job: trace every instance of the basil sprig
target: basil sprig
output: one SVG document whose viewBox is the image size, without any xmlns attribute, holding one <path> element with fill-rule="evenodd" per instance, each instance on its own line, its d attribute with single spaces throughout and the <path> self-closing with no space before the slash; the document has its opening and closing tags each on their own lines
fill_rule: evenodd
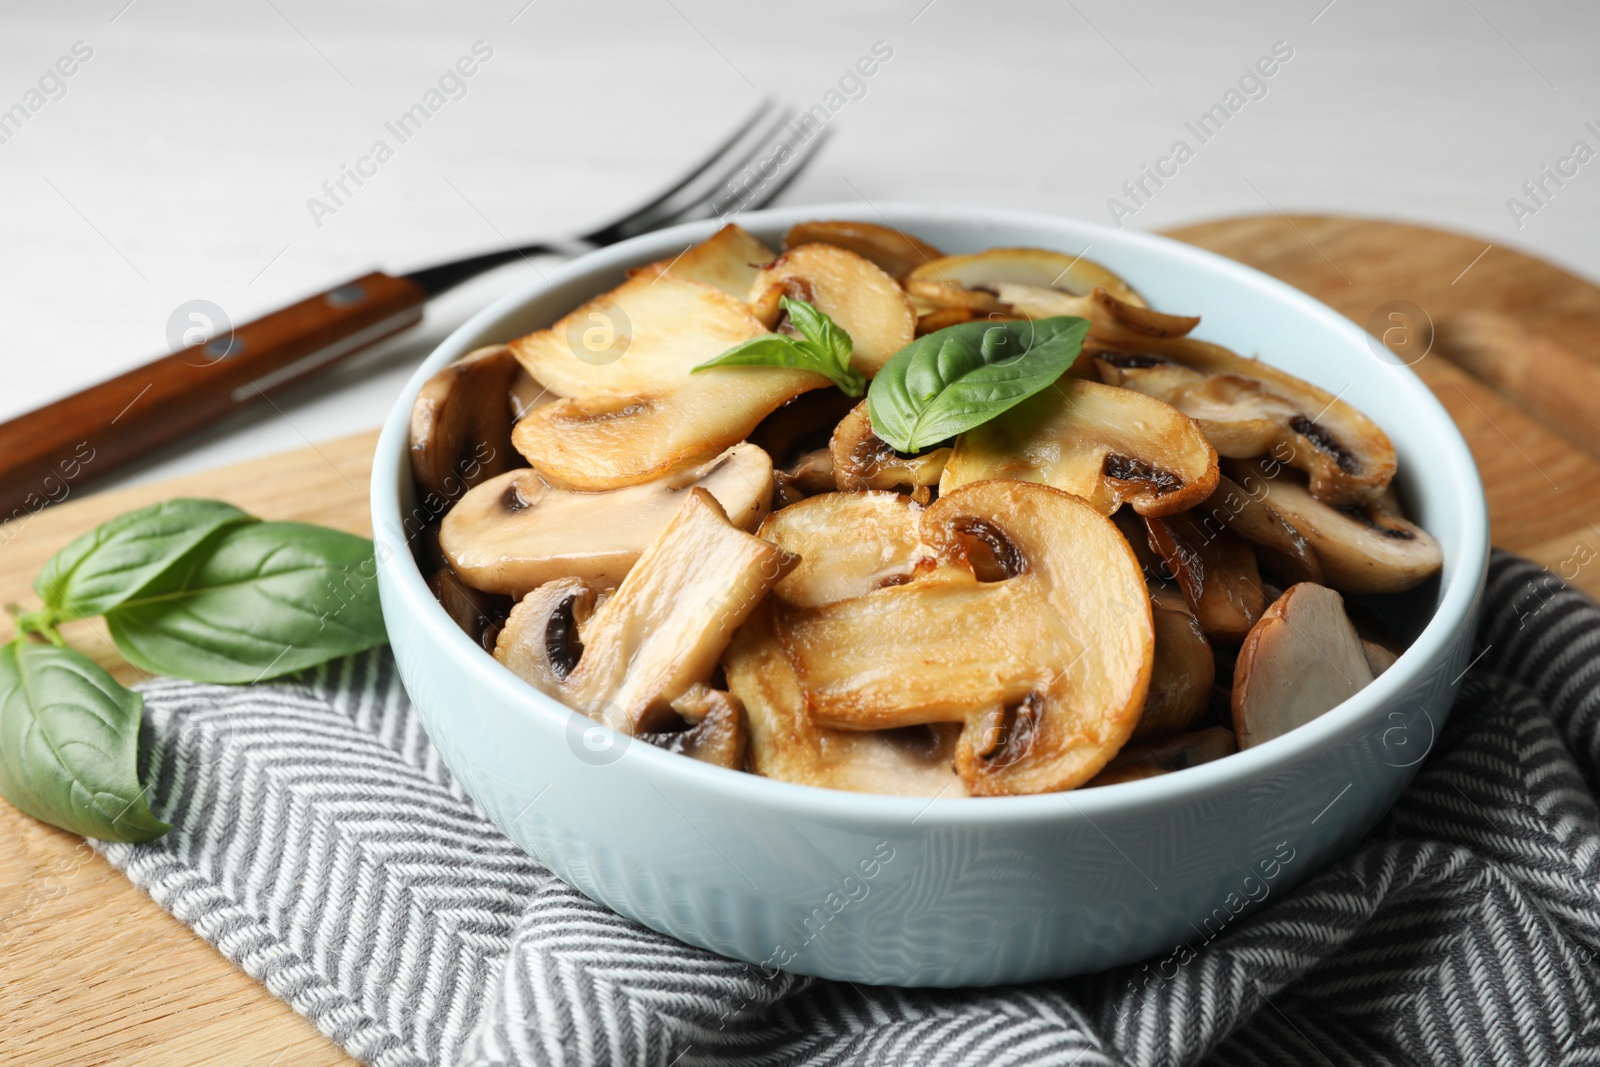
<svg viewBox="0 0 1600 1067">
<path fill-rule="evenodd" d="M 849 396 L 860 397 L 866 389 L 866 377 L 849 366 L 853 345 L 850 335 L 826 314 L 805 300 L 781 297 L 779 306 L 788 313 L 790 323 L 800 336 L 769 334 L 744 342 L 715 358 L 692 368 L 691 373 L 727 366 L 771 366 L 812 371 L 828 378 Z"/>
<path fill-rule="evenodd" d="M 921 337 L 894 355 L 877 373 L 868 392 L 869 416 L 874 433 L 897 451 L 913 453 L 987 422 L 1054 383 L 1077 360 L 1089 323 L 1084 318 L 1064 316 L 1028 321 L 976 321 L 952 326 Z"/>
<path fill-rule="evenodd" d="M 138 779 L 138 737 L 143 698 L 123 687 L 85 655 L 66 647 L 56 626 L 65 621 L 103 613 L 113 641 L 126 659 L 145 670 L 210 683 L 252 682 L 287 674 L 385 642 L 376 589 L 374 546 L 368 539 L 303 523 L 263 522 L 221 501 L 176 500 L 122 515 L 70 543 L 48 562 L 35 583 L 44 606 L 16 617 L 17 638 L 0 647 L 0 793 L 23 812 L 82 835 L 116 841 L 148 841 L 169 829 L 152 813 Z"/>
</svg>

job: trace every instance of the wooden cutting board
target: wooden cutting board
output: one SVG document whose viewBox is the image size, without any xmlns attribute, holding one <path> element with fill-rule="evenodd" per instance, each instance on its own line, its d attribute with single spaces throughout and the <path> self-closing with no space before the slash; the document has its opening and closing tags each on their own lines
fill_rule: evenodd
<svg viewBox="0 0 1600 1067">
<path fill-rule="evenodd" d="M 274 997 L 132 887 L 76 838 L 32 821 L 0 801 L 0 1063 L 60 1067 L 132 1062 L 180 1067 L 223 1062 L 240 1067 L 316 1067 L 354 1062 Z M 1413 226 L 1357 219 L 1273 215 L 1207 223 L 1173 231 L 1171 235 L 1257 267 L 1315 295 L 1363 325 L 1386 303 L 1408 300 L 1442 327 L 1466 312 L 1498 311 L 1580 356 L 1600 362 L 1600 288 L 1544 262 L 1472 238 Z M 1414 367 L 1450 411 L 1470 443 L 1487 486 L 1495 544 L 1532 557 L 1593 593 L 1600 592 L 1600 566 L 1579 566 L 1575 560 L 1600 558 L 1600 461 L 1431 352 Z M 176 496 L 217 497 L 267 518 L 306 520 L 369 534 L 366 489 L 375 434 L 369 432 L 279 456 L 147 486 L 75 499 L 0 527 L 0 603 L 34 604 L 29 583 L 43 561 L 70 538 L 127 509 Z M 140 681 L 140 673 L 118 657 L 97 620 L 68 625 L 65 635 L 128 683 Z"/>
</svg>

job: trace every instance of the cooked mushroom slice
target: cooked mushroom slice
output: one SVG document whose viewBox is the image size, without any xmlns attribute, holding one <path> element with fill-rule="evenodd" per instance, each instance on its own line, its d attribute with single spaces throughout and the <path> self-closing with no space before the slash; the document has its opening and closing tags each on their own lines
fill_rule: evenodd
<svg viewBox="0 0 1600 1067">
<path fill-rule="evenodd" d="M 749 731 L 748 764 L 752 772 L 787 782 L 852 791 L 913 796 L 966 796 L 966 785 L 952 768 L 959 727 L 941 725 L 884 731 L 853 731 L 819 728 L 811 718 L 791 660 L 786 653 L 775 623 L 776 604 L 770 599 L 762 603 L 735 636 L 723 660 L 729 687 L 746 707 Z"/>
<path fill-rule="evenodd" d="M 1189 733 L 1128 745 L 1094 778 L 1085 784 L 1085 788 L 1116 784 L 1153 777 L 1206 763 L 1234 754 L 1238 747 L 1232 731 L 1224 727 L 1211 727 Z"/>
<path fill-rule="evenodd" d="M 752 532 L 766 516 L 773 489 L 773 470 L 767 455 L 754 445 L 740 443 L 709 462 L 653 481 L 605 493 L 579 493 L 546 485 L 536 472 L 525 469 L 509 472 L 472 490 L 445 516 L 440 533 L 441 550 L 465 582 L 479 589 L 520 597 L 537 586 L 564 577 L 579 577 L 602 591 L 615 588 L 642 554 L 675 517 L 689 490 L 698 487 L 712 493 L 736 528 Z"/>
<path fill-rule="evenodd" d="M 919 545 L 919 522 L 922 510 L 907 497 L 893 492 L 871 491 L 816 495 L 768 516 L 757 535 L 800 558 L 798 565 L 773 589 L 773 596 L 792 608 L 814 608 L 860 596 L 877 589 L 909 580 L 924 554 Z"/>
<path fill-rule="evenodd" d="M 924 502 L 929 496 L 928 487 L 938 484 L 951 452 L 950 447 L 939 447 L 914 455 L 898 453 L 872 431 L 867 401 L 863 400 L 837 424 L 830 443 L 836 485 L 842 491 L 906 488 L 919 493 Z"/>
<path fill-rule="evenodd" d="M 996 288 L 1003 284 L 1046 293 L 1052 291 L 1070 296 L 1087 296 L 1098 288 L 1124 303 L 1142 306 L 1144 302 L 1122 279 L 1099 264 L 1085 258 L 1042 249 L 1030 248 L 998 248 L 975 254 L 947 256 L 919 266 L 903 278 L 907 291 L 939 307 L 966 307 L 984 311 L 1008 311 Z"/>
<path fill-rule="evenodd" d="M 1155 586 L 1150 589 L 1155 642 L 1153 667 L 1149 691 L 1133 737 L 1141 739 L 1180 732 L 1192 728 L 1206 710 L 1215 673 L 1213 652 L 1199 624 L 1181 595 L 1171 589 Z"/>
<path fill-rule="evenodd" d="M 711 675 L 732 634 L 794 562 L 789 553 L 732 527 L 711 493 L 695 487 L 667 527 L 640 558 L 616 592 L 595 610 L 593 589 L 578 579 L 565 579 L 536 588 L 515 607 L 496 645 L 495 657 L 532 684 L 575 709 L 626 734 L 658 731 L 672 722 L 672 703 Z M 573 639 L 581 628 L 581 646 Z"/>
<path fill-rule="evenodd" d="M 942 257 L 943 253 L 927 243 L 895 229 L 857 221 L 812 221 L 797 224 L 788 231 L 784 244 L 790 249 L 809 243 L 823 243 L 843 248 L 867 259 L 893 278 L 901 279 L 914 268 Z"/>
<path fill-rule="evenodd" d="M 480 348 L 437 372 L 422 386 L 413 405 L 410 428 L 411 470 L 421 492 L 444 504 L 457 500 L 469 488 L 508 469 L 516 458 L 511 446 L 511 417 L 506 400 L 518 364 L 507 345 Z"/>
<path fill-rule="evenodd" d="M 1304 537 L 1268 503 L 1259 478 L 1251 477 L 1242 485 L 1223 475 L 1211 497 L 1195 509 L 1196 520 L 1209 530 L 1228 528 L 1254 545 L 1258 559 L 1287 586 L 1306 581 L 1324 583 L 1324 571 L 1316 554 Z"/>
<path fill-rule="evenodd" d="M 827 385 L 827 379 L 809 372 L 765 367 L 730 367 L 691 376 L 691 368 L 766 330 L 743 303 L 711 287 L 667 273 L 652 277 L 640 275 L 543 331 L 523 337 L 511 345 L 530 372 L 568 398 L 539 408 L 516 424 L 512 442 L 549 484 L 584 491 L 610 490 L 647 481 L 706 460 L 746 437 L 766 415 L 802 392 Z M 590 352 L 584 332 L 595 331 L 600 349 Z"/>
<path fill-rule="evenodd" d="M 837 488 L 831 452 L 824 447 L 803 454 L 785 471 L 788 481 L 806 496 L 832 492 Z"/>
<path fill-rule="evenodd" d="M 492 653 L 496 639 L 512 606 L 510 598 L 481 591 L 469 586 L 447 566 L 439 569 L 428 580 L 429 588 L 452 619 L 468 636 Z"/>
<path fill-rule="evenodd" d="M 669 751 L 733 770 L 743 770 L 748 742 L 748 732 L 743 704 L 730 694 L 698 682 L 672 704 L 672 709 L 691 725 L 685 730 L 641 734 L 643 739 Z"/>
<path fill-rule="evenodd" d="M 787 252 L 758 272 L 748 297 L 757 317 L 771 328 L 781 328 L 780 297 L 801 298 L 815 305 L 850 335 L 853 345 L 851 366 L 870 378 L 895 354 L 915 339 L 916 315 L 899 283 L 874 264 L 853 252 L 827 244 L 804 244 Z"/>
<path fill-rule="evenodd" d="M 642 269 L 643 273 L 669 272 L 674 275 L 714 287 L 741 300 L 745 300 L 761 267 L 777 257 L 777 253 L 739 226 L 729 223 L 711 237 L 674 258 Z"/>
<path fill-rule="evenodd" d="M 1153 654 L 1151 607 L 1138 566 L 1121 535 L 1108 520 L 1071 495 L 1038 485 L 1000 480 L 965 485 L 929 506 L 920 519 L 921 539 L 944 564 L 903 583 L 823 607 L 782 613 L 783 637 L 814 722 L 836 729 L 879 729 L 939 722 L 963 723 L 956 767 L 974 796 L 1041 792 L 1070 788 L 1089 778 L 1124 744 L 1134 727 L 1148 687 Z M 1012 576 L 986 583 L 961 566 L 973 535 L 1001 545 Z"/>
<path fill-rule="evenodd" d="M 1194 421 L 1166 403 L 1132 391 L 1083 380 L 1063 379 L 994 419 L 961 435 L 940 479 L 941 494 L 972 481 L 1001 478 L 1041 482 L 1083 498 L 1107 516 L 1126 502 L 1142 515 L 1165 515 L 1191 508 L 1211 495 L 1218 479 L 1217 456 Z"/>
<path fill-rule="evenodd" d="M 1374 677 L 1380 676 L 1398 660 L 1399 652 L 1377 641 L 1362 636 L 1361 641 L 1364 656 Z"/>
<path fill-rule="evenodd" d="M 1247 458 L 1269 454 L 1309 475 L 1313 494 L 1331 504 L 1355 504 L 1374 499 L 1387 487 L 1397 466 L 1391 440 L 1371 420 L 1333 394 L 1266 363 L 1241 357 L 1223 347 L 1189 338 L 1152 339 L 1135 348 L 1114 351 L 1092 345 L 1104 380 L 1160 398 L 1195 418 L 1221 456 Z"/>
<path fill-rule="evenodd" d="M 1332 507 L 1315 498 L 1294 474 L 1265 459 L 1254 464 L 1231 466 L 1242 485 L 1246 479 L 1265 488 L 1266 501 L 1303 535 L 1316 554 L 1326 575 L 1326 584 L 1348 594 L 1397 593 L 1413 588 L 1440 570 L 1443 560 L 1440 545 L 1426 531 L 1377 503 L 1345 508 Z"/>
<path fill-rule="evenodd" d="M 1344 610 L 1340 594 L 1318 584 L 1302 583 L 1291 588 L 1269 608 L 1244 641 L 1235 670 L 1232 698 L 1235 731 L 1241 748 L 1249 748 L 1282 735 L 1322 715 L 1366 686 L 1374 679 L 1359 638 Z"/>
<path fill-rule="evenodd" d="M 1162 557 L 1166 571 L 1177 583 L 1206 636 L 1230 644 L 1244 639 L 1267 605 L 1255 557 L 1249 545 L 1229 530 L 1209 531 L 1191 512 L 1160 518 L 1146 518 L 1150 546 Z"/>
<path fill-rule="evenodd" d="M 952 326 L 972 321 L 984 316 L 983 312 L 967 308 L 938 308 L 918 314 L 916 333 L 918 337 Z M 996 313 L 992 316 L 999 322 L 1009 317 Z"/>
</svg>

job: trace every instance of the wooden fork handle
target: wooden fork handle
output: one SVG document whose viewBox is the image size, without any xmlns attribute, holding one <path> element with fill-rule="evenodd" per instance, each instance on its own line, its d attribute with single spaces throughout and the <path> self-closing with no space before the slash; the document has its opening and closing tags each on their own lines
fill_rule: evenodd
<svg viewBox="0 0 1600 1067">
<path fill-rule="evenodd" d="M 142 455 L 181 438 L 301 378 L 418 322 L 427 296 L 421 287 L 406 279 L 376 271 L 333 288 L 52 403 L 0 425 L 0 520 L 27 514 L 63 498 L 85 480 L 101 476 Z"/>
</svg>

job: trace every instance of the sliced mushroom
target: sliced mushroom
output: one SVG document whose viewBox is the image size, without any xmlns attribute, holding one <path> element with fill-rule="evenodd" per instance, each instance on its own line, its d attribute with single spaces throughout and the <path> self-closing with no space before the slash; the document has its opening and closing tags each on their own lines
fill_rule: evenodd
<svg viewBox="0 0 1600 1067">
<path fill-rule="evenodd" d="M 1171 406 L 1139 393 L 1084 380 L 1064 379 L 990 421 L 961 435 L 940 479 L 941 494 L 973 481 L 1000 477 L 1041 482 L 1080 497 L 1108 516 L 1126 502 L 1142 515 L 1165 515 L 1188 509 L 1210 497 L 1218 479 L 1217 456 L 1194 421 Z"/>
<path fill-rule="evenodd" d="M 759 606 L 735 636 L 723 660 L 729 687 L 746 707 L 750 734 L 748 763 L 752 772 L 786 782 L 852 791 L 911 796 L 966 796 L 966 785 L 952 768 L 959 728 L 943 725 L 884 731 L 833 730 L 819 727 L 812 719 L 792 663 L 776 627 L 776 604 L 770 599 Z"/>
<path fill-rule="evenodd" d="M 863 400 L 839 422 L 830 441 L 835 481 L 840 490 L 849 491 L 904 488 L 919 493 L 924 502 L 929 495 L 927 488 L 938 484 L 952 450 L 948 447 L 939 447 L 914 455 L 898 453 L 872 431 L 867 401 Z"/>
<path fill-rule="evenodd" d="M 413 405 L 410 428 L 410 455 L 412 472 L 420 492 L 444 505 L 456 500 L 471 487 L 508 469 L 517 459 L 511 447 L 511 414 L 505 401 L 518 368 L 515 358 L 505 344 L 478 349 L 436 373 L 422 386 Z"/>
<path fill-rule="evenodd" d="M 1395 593 L 1410 590 L 1440 570 L 1443 560 L 1439 543 L 1420 527 L 1384 507 L 1381 502 L 1345 508 L 1332 507 L 1315 498 L 1300 479 L 1270 459 L 1250 464 L 1229 465 L 1240 484 L 1260 486 L 1267 502 L 1301 533 L 1315 552 L 1326 575 L 1326 584 L 1349 594 Z"/>
<path fill-rule="evenodd" d="M 452 619 L 468 636 L 492 653 L 497 637 L 512 607 L 510 598 L 481 591 L 467 584 L 447 566 L 439 569 L 428 580 L 429 588 Z"/>
<path fill-rule="evenodd" d="M 711 493 L 694 487 L 666 529 L 645 552 L 614 594 L 595 610 L 593 588 L 578 579 L 564 579 L 538 587 L 515 607 L 496 644 L 495 657 L 525 680 L 573 708 L 626 734 L 659 731 L 672 723 L 672 703 L 709 678 L 732 634 L 795 562 L 787 552 L 733 527 Z M 582 645 L 573 640 L 581 628 Z"/>
<path fill-rule="evenodd" d="M 967 308 L 938 308 L 919 313 L 916 331 L 918 337 L 952 326 L 974 321 L 985 316 L 983 312 Z M 991 316 L 997 321 L 1002 321 L 1009 317 L 995 313 Z"/>
<path fill-rule="evenodd" d="M 742 301 L 747 299 L 754 281 L 762 266 L 776 258 L 778 254 L 739 226 L 728 223 L 707 240 L 690 248 L 675 258 L 642 268 L 641 273 L 650 274 L 665 272 L 716 288 Z"/>
<path fill-rule="evenodd" d="M 651 277 L 639 275 L 547 329 L 521 338 L 511 345 L 526 368 L 567 398 L 537 409 L 518 422 L 512 434 L 514 445 L 549 484 L 582 491 L 610 490 L 647 481 L 707 460 L 746 437 L 767 414 L 804 391 L 828 385 L 826 378 L 809 372 L 765 367 L 731 367 L 690 375 L 693 367 L 767 331 L 742 302 L 708 286 L 666 273 Z M 594 330 L 600 349 L 590 352 L 583 335 Z"/>
<path fill-rule="evenodd" d="M 808 243 L 823 243 L 843 248 L 869 260 L 891 277 L 899 280 L 916 267 L 942 257 L 943 253 L 927 243 L 895 229 L 857 221 L 813 221 L 796 224 L 788 232 L 784 243 L 789 250 Z"/>
<path fill-rule="evenodd" d="M 1232 731 L 1224 727 L 1210 727 L 1205 729 L 1150 741 L 1133 743 L 1127 746 L 1094 778 L 1085 784 L 1085 788 L 1095 787 L 1145 779 L 1203 764 L 1234 754 L 1239 749 Z"/>
<path fill-rule="evenodd" d="M 748 738 L 746 715 L 742 702 L 730 694 L 698 682 L 671 704 L 672 708 L 691 725 L 685 730 L 640 734 L 642 739 L 669 751 L 733 770 L 744 770 Z"/>
<path fill-rule="evenodd" d="M 1313 494 L 1331 504 L 1355 504 L 1375 499 L 1387 487 L 1397 466 L 1391 440 L 1372 421 L 1333 394 L 1259 360 L 1245 359 L 1222 347 L 1190 338 L 1152 339 L 1136 347 L 1094 349 L 1104 381 L 1158 397 L 1195 418 L 1220 455 L 1239 459 L 1268 455 L 1309 474 Z"/>
<path fill-rule="evenodd" d="M 1380 676 L 1397 661 L 1400 653 L 1384 644 L 1362 636 L 1361 641 L 1364 656 L 1374 678 Z"/>
<path fill-rule="evenodd" d="M 800 558 L 793 570 L 774 587 L 773 595 L 789 607 L 814 608 L 860 596 L 877 589 L 909 580 L 924 554 L 919 543 L 919 525 L 922 509 L 907 497 L 893 492 L 870 491 L 816 495 L 768 516 L 757 535 Z"/>
<path fill-rule="evenodd" d="M 1124 303 L 1142 306 L 1144 302 L 1121 278 L 1094 261 L 1048 250 L 1033 248 L 997 248 L 974 254 L 946 256 L 915 268 L 903 279 L 907 291 L 941 308 L 967 307 L 983 311 L 1004 311 L 1008 309 L 995 288 L 1002 284 L 1074 296 L 1087 296 L 1098 288 Z"/>
<path fill-rule="evenodd" d="M 1322 715 L 1363 688 L 1374 679 L 1360 639 L 1345 612 L 1342 598 L 1335 591 L 1310 582 L 1293 586 L 1267 610 L 1243 643 L 1235 670 L 1232 699 L 1235 732 L 1241 748 L 1249 748 L 1282 735 Z"/>
<path fill-rule="evenodd" d="M 1325 580 L 1323 568 L 1314 550 L 1296 528 L 1266 501 L 1265 491 L 1257 478 L 1250 478 L 1242 485 L 1223 475 L 1211 497 L 1195 509 L 1195 519 L 1210 531 L 1226 527 L 1254 545 L 1258 559 L 1287 586 L 1306 581 L 1321 583 Z"/>
<path fill-rule="evenodd" d="M 804 454 L 785 470 L 788 482 L 806 496 L 832 492 L 837 488 L 831 452 L 824 447 Z"/>
<path fill-rule="evenodd" d="M 524 369 L 519 366 L 511 382 L 508 397 L 512 423 L 536 409 L 559 399 L 553 393 Z"/>
<path fill-rule="evenodd" d="M 1176 733 L 1192 728 L 1207 709 L 1215 673 L 1213 652 L 1198 622 L 1181 595 L 1170 589 L 1154 585 L 1151 591 L 1155 646 L 1150 687 L 1138 722 L 1132 735 L 1135 740 Z"/>
<path fill-rule="evenodd" d="M 1134 728 L 1148 688 L 1153 654 L 1151 608 L 1137 564 L 1117 528 L 1080 500 L 1045 486 L 1000 480 L 970 484 L 938 499 L 920 517 L 920 537 L 942 564 L 901 583 L 819 608 L 782 612 L 782 635 L 813 722 L 827 728 L 869 730 L 943 722 L 964 724 L 955 765 L 974 796 L 1070 789 L 1093 775 L 1122 746 Z M 1011 576 L 982 583 L 964 563 L 973 538 L 999 545 Z"/>
<path fill-rule="evenodd" d="M 1164 559 L 1165 575 L 1175 580 L 1206 636 L 1229 644 L 1242 640 L 1260 617 L 1266 602 L 1255 557 L 1248 544 L 1228 530 L 1209 530 L 1189 512 L 1160 518 L 1146 517 L 1150 547 Z"/>
<path fill-rule="evenodd" d="M 440 530 L 440 549 L 465 582 L 478 589 L 520 597 L 538 586 L 563 577 L 578 577 L 602 591 L 614 589 L 678 512 L 688 491 L 697 487 L 712 493 L 736 528 L 752 532 L 766 516 L 773 490 L 773 470 L 767 455 L 754 445 L 741 442 L 707 463 L 649 482 L 605 493 L 581 493 L 547 486 L 534 470 L 511 471 L 470 491 L 445 517 Z"/>
<path fill-rule="evenodd" d="M 803 244 L 788 251 L 759 271 L 750 289 L 749 300 L 758 318 L 773 329 L 780 325 L 780 298 L 786 296 L 810 301 L 849 334 L 853 344 L 851 366 L 870 378 L 896 353 L 914 340 L 917 317 L 899 283 L 870 261 L 843 248 L 827 244 Z"/>
</svg>

